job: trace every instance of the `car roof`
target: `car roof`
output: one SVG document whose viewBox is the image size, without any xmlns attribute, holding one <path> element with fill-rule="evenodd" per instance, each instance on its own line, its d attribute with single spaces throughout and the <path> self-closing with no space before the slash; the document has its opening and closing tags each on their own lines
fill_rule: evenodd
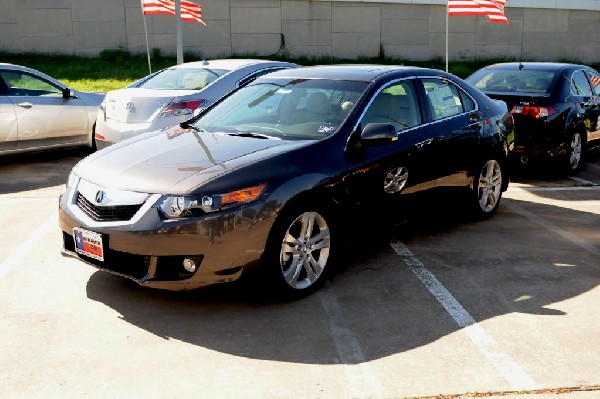
<svg viewBox="0 0 600 399">
<path fill-rule="evenodd" d="M 245 66 L 259 64 L 275 63 L 275 64 L 279 63 L 289 65 L 293 65 L 289 63 L 268 60 L 254 59 L 217 59 L 213 60 L 207 60 L 190 62 L 177 65 L 171 68 L 200 68 L 219 69 L 232 70 L 240 68 Z"/>
<path fill-rule="evenodd" d="M 559 71 L 571 69 L 588 69 L 590 68 L 584 65 L 566 63 L 544 62 L 512 62 L 508 63 L 499 63 L 490 65 L 481 69 L 493 69 L 516 70 L 530 69 L 534 70 L 555 71 Z"/>
<path fill-rule="evenodd" d="M 394 73 L 397 77 L 419 75 L 435 75 L 446 74 L 442 71 L 425 68 L 407 66 L 387 65 L 362 65 L 352 64 L 350 65 L 331 65 L 307 67 L 286 70 L 274 72 L 268 75 L 267 79 L 276 78 L 318 79 L 346 80 L 361 81 L 369 82 Z"/>
</svg>

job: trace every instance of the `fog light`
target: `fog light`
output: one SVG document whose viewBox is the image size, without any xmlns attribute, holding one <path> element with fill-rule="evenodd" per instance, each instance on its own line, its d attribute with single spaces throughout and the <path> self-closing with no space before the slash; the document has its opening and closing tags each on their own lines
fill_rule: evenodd
<svg viewBox="0 0 600 399">
<path fill-rule="evenodd" d="M 196 270 L 197 266 L 195 261 L 191 259 L 187 258 L 183 260 L 183 266 L 186 271 L 190 273 L 194 273 Z"/>
</svg>

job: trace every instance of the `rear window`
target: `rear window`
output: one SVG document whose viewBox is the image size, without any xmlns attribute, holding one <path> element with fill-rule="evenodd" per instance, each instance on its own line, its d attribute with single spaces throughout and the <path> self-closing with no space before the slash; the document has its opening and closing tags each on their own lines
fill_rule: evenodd
<svg viewBox="0 0 600 399">
<path fill-rule="evenodd" d="M 485 92 L 511 92 L 534 93 L 546 93 L 550 91 L 550 86 L 554 78 L 556 73 L 552 71 L 536 70 L 510 70 L 488 69 L 483 69 L 470 76 L 467 80 L 470 84 Z"/>
<path fill-rule="evenodd" d="M 137 87 L 152 89 L 177 90 L 199 90 L 204 88 L 209 85 L 218 78 L 229 71 L 227 70 L 197 68 L 174 68 L 161 71 Z"/>
</svg>

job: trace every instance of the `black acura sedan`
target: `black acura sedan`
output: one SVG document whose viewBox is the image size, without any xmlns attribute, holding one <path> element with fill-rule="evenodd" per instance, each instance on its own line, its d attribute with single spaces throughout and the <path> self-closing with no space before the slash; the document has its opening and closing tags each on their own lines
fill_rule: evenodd
<svg viewBox="0 0 600 399">
<path fill-rule="evenodd" d="M 586 150 L 600 145 L 600 73 L 586 66 L 570 64 L 550 63 L 501 63 L 482 68 L 466 79 L 470 83 L 491 97 L 505 101 L 514 117 L 516 128 L 516 145 L 515 154 L 520 162 L 527 163 L 531 161 L 554 161 L 568 173 L 574 173 L 582 167 Z"/>
<path fill-rule="evenodd" d="M 291 296 L 308 293 L 319 286 L 347 237 L 363 234 L 355 229 L 355 221 L 387 206 L 401 206 L 402 199 L 418 193 L 449 187 L 460 190 L 476 216 L 486 219 L 495 213 L 508 183 L 506 161 L 513 144 L 513 120 L 504 102 L 492 100 L 455 76 L 436 70 L 372 65 L 368 66 L 324 66 L 282 71 L 269 74 L 234 92 L 182 126 L 151 132 L 92 154 L 74 167 L 60 201 L 60 224 L 64 240 L 63 253 L 80 259 L 100 269 L 129 278 L 144 286 L 173 290 L 189 289 L 237 279 L 256 266 L 275 292 Z"/>
</svg>

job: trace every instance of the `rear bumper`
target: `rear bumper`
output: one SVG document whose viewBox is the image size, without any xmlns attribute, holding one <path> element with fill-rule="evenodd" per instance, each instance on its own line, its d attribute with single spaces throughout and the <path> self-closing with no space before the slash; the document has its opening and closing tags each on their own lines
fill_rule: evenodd
<svg viewBox="0 0 600 399">
<path fill-rule="evenodd" d="M 109 119 L 105 120 L 100 113 L 96 123 L 95 135 L 96 145 L 98 149 L 102 149 L 119 142 L 138 135 L 160 129 L 165 129 L 183 122 L 190 118 L 182 117 L 178 117 L 158 118 L 151 122 L 137 123 L 125 123 Z"/>
</svg>

